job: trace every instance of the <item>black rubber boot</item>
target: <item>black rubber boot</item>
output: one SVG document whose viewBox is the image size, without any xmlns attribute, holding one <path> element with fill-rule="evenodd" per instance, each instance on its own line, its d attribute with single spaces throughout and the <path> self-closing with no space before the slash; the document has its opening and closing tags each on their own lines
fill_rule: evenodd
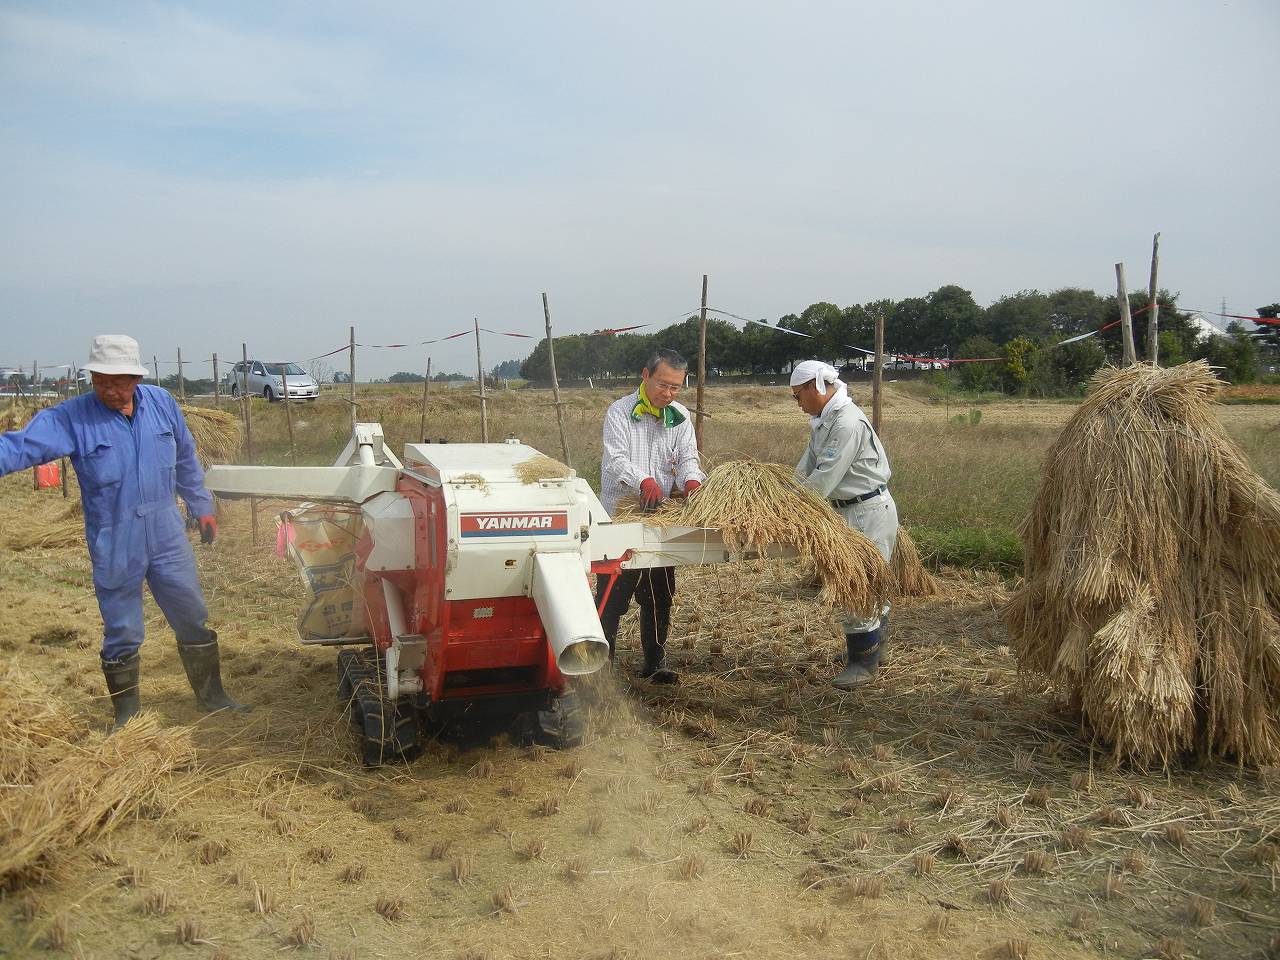
<svg viewBox="0 0 1280 960">
<path fill-rule="evenodd" d="M 114 711 L 114 721 L 113 732 L 120 730 L 126 722 L 140 711 L 140 654 L 136 650 L 133 654 L 116 660 L 102 660 L 102 667 L 107 687 Z"/>
<path fill-rule="evenodd" d="M 642 611 L 640 632 L 644 658 L 644 663 L 640 677 L 655 684 L 669 685 L 678 683 L 678 674 L 668 666 L 665 657 L 665 642 L 669 627 L 669 617 L 663 617 L 655 611 L 655 622 L 651 622 Z"/>
<path fill-rule="evenodd" d="M 883 647 L 881 639 L 883 626 L 872 631 L 861 633 L 846 634 L 847 660 L 843 670 L 831 681 L 837 689 L 850 690 L 873 679 L 880 661 Z"/>
<path fill-rule="evenodd" d="M 207 713 L 226 709 L 238 712 L 249 712 L 252 707 L 235 702 L 228 697 L 223 688 L 220 673 L 220 658 L 216 632 L 210 631 L 211 641 L 198 645 L 178 644 L 178 651 L 199 707 Z"/>
</svg>

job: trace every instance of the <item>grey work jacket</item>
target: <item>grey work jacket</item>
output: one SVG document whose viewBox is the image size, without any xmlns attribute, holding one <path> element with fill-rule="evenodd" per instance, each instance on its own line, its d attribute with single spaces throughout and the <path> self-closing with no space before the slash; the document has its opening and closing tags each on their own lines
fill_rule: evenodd
<svg viewBox="0 0 1280 960">
<path fill-rule="evenodd" d="M 832 413 L 825 411 L 819 422 L 812 430 L 808 446 L 796 469 L 811 489 L 829 500 L 845 500 L 868 493 L 889 482 L 891 471 L 884 448 L 863 411 L 853 402 Z"/>
</svg>

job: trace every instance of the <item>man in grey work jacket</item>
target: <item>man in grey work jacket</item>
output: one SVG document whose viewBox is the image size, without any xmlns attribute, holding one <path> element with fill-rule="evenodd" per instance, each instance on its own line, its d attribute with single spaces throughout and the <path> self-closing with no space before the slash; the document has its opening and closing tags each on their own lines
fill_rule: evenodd
<svg viewBox="0 0 1280 960">
<path fill-rule="evenodd" d="M 230 699 L 222 688 L 217 637 L 206 625 L 208 613 L 198 581 L 192 550 L 174 496 L 181 496 L 190 516 L 198 518 L 203 543 L 211 543 L 216 533 L 214 508 L 188 427 L 173 397 L 165 389 L 140 383 L 148 371 L 141 365 L 137 341 L 124 335 L 107 335 L 94 338 L 90 360 L 84 367 L 92 373 L 93 391 L 39 412 L 24 429 L 0 435 L 0 476 L 69 455 L 79 482 L 94 585 L 104 625 L 101 663 L 114 710 L 116 730 L 140 710 L 140 648 L 144 638 L 142 587 L 144 579 L 177 637 L 179 654 L 200 708 L 248 710 Z"/>
<path fill-rule="evenodd" d="M 790 381 L 794 398 L 811 420 L 811 436 L 807 448 L 796 469 L 811 489 L 828 500 L 849 525 L 863 532 L 875 545 L 887 563 L 891 561 L 898 528 L 897 508 L 887 488 L 891 473 L 885 449 L 862 410 L 852 400 L 834 368 L 820 361 L 810 360 L 795 365 Z M 872 679 L 885 647 L 889 610 L 887 606 L 876 616 L 868 618 L 847 614 L 843 623 L 847 648 L 846 666 L 832 681 L 837 688 L 849 690 Z"/>
<path fill-rule="evenodd" d="M 644 507 L 653 508 L 671 495 L 689 497 L 705 479 L 688 410 L 675 401 L 687 372 L 687 362 L 677 351 L 664 349 L 653 352 L 642 371 L 640 388 L 610 405 L 604 420 L 601 478 L 601 503 L 612 516 L 621 496 L 636 496 Z M 664 566 L 635 570 L 623 570 L 615 577 L 603 575 L 597 579 L 597 597 L 603 632 L 613 655 L 620 620 L 634 598 L 638 601 L 641 638 L 644 660 L 640 676 L 656 684 L 672 684 L 679 678 L 668 666 L 664 655 L 675 583 L 675 567 Z"/>
</svg>

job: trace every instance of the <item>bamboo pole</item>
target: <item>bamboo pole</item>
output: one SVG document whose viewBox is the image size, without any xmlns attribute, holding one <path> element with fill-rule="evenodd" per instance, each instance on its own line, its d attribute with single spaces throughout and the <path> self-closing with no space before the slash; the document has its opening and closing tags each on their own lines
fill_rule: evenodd
<svg viewBox="0 0 1280 960">
<path fill-rule="evenodd" d="M 566 466 L 572 466 L 564 420 L 564 410 L 559 387 L 554 354 L 554 342 L 549 307 L 548 293 L 543 292 L 542 296 L 551 380 L 564 462 Z"/>
<path fill-rule="evenodd" d="M 487 399 L 484 374 L 481 356 L 481 349 L 478 324 L 478 317 L 474 319 L 480 404 L 481 422 L 481 442 L 488 443 L 488 432 Z"/>
<path fill-rule="evenodd" d="M 282 387 L 290 449 L 291 465 L 297 466 L 296 450 L 291 402 L 287 377 L 287 360 L 282 365 Z"/>
<path fill-rule="evenodd" d="M 1132 325 L 1132 319 L 1128 297 L 1124 266 L 1123 262 L 1117 262 L 1115 266 L 1117 281 L 1117 300 L 1120 311 L 1122 350 L 1122 365 L 1126 366 L 1136 362 L 1136 353 L 1133 336 Z"/>
<path fill-rule="evenodd" d="M 428 355 L 426 367 L 426 375 L 424 381 L 420 420 L 419 438 L 421 442 L 426 442 L 425 425 L 428 406 L 429 390 L 432 373 L 432 358 Z"/>
<path fill-rule="evenodd" d="M 1149 362 L 1154 366 L 1158 364 L 1158 328 L 1159 306 L 1157 295 L 1158 254 L 1160 233 L 1156 232 L 1153 238 L 1149 285 L 1147 344 L 1147 353 Z"/>
<path fill-rule="evenodd" d="M 355 383 L 355 352 L 356 344 L 355 339 L 354 326 L 351 326 L 349 332 L 349 397 L 351 412 L 351 422 L 353 430 L 357 421 L 357 413 Z"/>
<path fill-rule="evenodd" d="M 704 389 L 706 377 L 706 345 L 708 276 L 704 274 L 702 280 L 698 368 L 698 379 L 696 399 L 695 433 L 697 450 L 701 450 L 703 445 L 702 438 L 702 427 L 704 416 Z"/>
<path fill-rule="evenodd" d="M 881 432 L 884 346 L 884 329 L 885 321 L 883 308 L 876 308 L 874 346 L 874 366 L 872 378 L 872 422 L 873 430 L 878 436 Z"/>
<path fill-rule="evenodd" d="M 213 382 L 215 409 L 221 409 L 221 403 L 219 377 L 219 366 L 217 353 L 212 354 L 213 372 Z"/>
<path fill-rule="evenodd" d="M 177 368 L 179 395 L 179 399 L 181 403 L 185 404 L 186 400 L 185 395 L 185 385 L 181 347 L 177 348 Z"/>
<path fill-rule="evenodd" d="M 241 398 L 245 432 L 245 459 L 251 464 L 253 460 L 251 405 L 248 387 L 248 381 L 249 367 L 247 349 L 247 344 L 242 343 L 242 359 L 243 360 Z M 251 524 L 251 545 L 256 546 L 258 535 L 257 498 L 250 498 Z"/>
</svg>

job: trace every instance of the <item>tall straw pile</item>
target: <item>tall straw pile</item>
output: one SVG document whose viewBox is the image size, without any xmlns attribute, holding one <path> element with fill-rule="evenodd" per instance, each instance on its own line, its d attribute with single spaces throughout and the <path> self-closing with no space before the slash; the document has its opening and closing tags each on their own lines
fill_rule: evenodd
<svg viewBox="0 0 1280 960">
<path fill-rule="evenodd" d="M 803 485 L 790 467 L 751 461 L 731 461 L 713 468 L 697 493 L 686 501 L 668 500 L 657 511 L 641 513 L 624 503 L 614 519 L 639 521 L 649 525 L 706 527 L 719 529 L 731 550 L 764 549 L 780 544 L 793 545 L 802 561 L 816 570 L 821 586 L 821 601 L 843 611 L 866 614 L 879 609 L 893 589 L 889 567 L 870 539 L 847 526 L 826 501 Z"/>
<path fill-rule="evenodd" d="M 1165 764 L 1184 750 L 1256 765 L 1280 761 L 1280 496 L 1254 473 L 1211 409 L 1220 384 L 1203 362 L 1160 370 L 1144 364 L 1098 372 L 1088 397 L 1051 447 L 1037 498 L 1023 528 L 1027 582 L 1010 600 L 1005 616 L 1023 669 L 1045 675 L 1120 760 Z"/>
<path fill-rule="evenodd" d="M 0 691 L 0 763 L 5 771 L 17 770 L 24 788 L 0 792 L 0 886 L 9 887 L 45 876 L 61 857 L 78 845 L 106 833 L 162 792 L 169 774 L 194 763 L 195 756 L 189 728 L 164 728 L 156 714 L 142 713 L 110 738 L 88 740 L 60 705 L 51 702 L 46 691 L 42 707 L 32 695 L 39 687 L 10 668 Z"/>
<path fill-rule="evenodd" d="M 231 463 L 238 458 L 241 447 L 242 427 L 241 420 L 233 414 L 213 408 L 184 405 L 180 408 L 193 437 L 200 462 L 206 468 L 214 463 Z"/>
</svg>

